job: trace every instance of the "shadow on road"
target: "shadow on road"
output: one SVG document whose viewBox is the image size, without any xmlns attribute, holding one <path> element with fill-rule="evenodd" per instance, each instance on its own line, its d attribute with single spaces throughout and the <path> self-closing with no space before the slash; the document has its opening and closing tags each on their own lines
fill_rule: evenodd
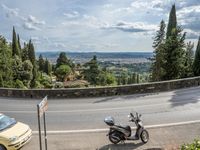
<svg viewBox="0 0 200 150">
<path fill-rule="evenodd" d="M 96 150 L 132 150 L 137 148 L 145 144 L 141 143 L 136 143 L 138 144 L 130 143 L 126 143 L 124 144 L 112 144 L 106 145 Z"/>
<path fill-rule="evenodd" d="M 116 101 L 120 99 L 118 98 L 125 100 L 134 100 L 135 98 L 139 98 L 147 96 L 156 95 L 159 93 L 146 93 L 144 94 L 140 94 L 126 95 L 127 96 L 123 95 L 108 97 L 106 97 L 94 102 L 95 103 L 100 103 L 112 101 Z"/>
<path fill-rule="evenodd" d="M 135 144 L 133 143 L 120 144 L 114 145 L 116 144 L 112 144 L 106 145 L 96 150 L 133 150 L 138 148 L 143 145 L 145 144 L 141 143 L 143 142 Z M 146 150 L 164 150 L 161 148 L 149 148 L 147 149 L 143 149 Z"/>
<path fill-rule="evenodd" d="M 172 94 L 172 98 L 168 101 L 171 102 L 172 107 L 176 107 L 181 106 L 188 104 L 194 104 L 198 102 L 200 100 L 198 100 L 200 97 L 200 96 L 199 87 L 198 89 L 180 90 L 175 91 L 173 95 Z"/>
</svg>

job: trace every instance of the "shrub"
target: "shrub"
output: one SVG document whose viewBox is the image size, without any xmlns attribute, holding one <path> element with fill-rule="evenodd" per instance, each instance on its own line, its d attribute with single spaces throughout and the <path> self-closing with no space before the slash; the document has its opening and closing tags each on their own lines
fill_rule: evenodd
<svg viewBox="0 0 200 150">
<path fill-rule="evenodd" d="M 184 144 L 181 146 L 181 150 L 200 150 L 200 140 L 195 139 L 193 143 L 189 144 Z"/>
</svg>

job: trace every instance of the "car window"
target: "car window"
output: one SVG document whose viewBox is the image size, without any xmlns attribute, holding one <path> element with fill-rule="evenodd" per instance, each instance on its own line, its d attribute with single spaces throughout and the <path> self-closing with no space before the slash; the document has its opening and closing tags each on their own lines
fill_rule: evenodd
<svg viewBox="0 0 200 150">
<path fill-rule="evenodd" d="M 3 115 L 1 115 L 0 118 L 0 131 L 4 130 L 10 127 L 16 123 L 16 120 L 7 116 Z"/>
</svg>

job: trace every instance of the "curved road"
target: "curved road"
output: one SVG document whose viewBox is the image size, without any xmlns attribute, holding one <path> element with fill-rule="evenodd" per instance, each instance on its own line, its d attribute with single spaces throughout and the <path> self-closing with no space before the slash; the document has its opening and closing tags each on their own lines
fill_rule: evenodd
<svg viewBox="0 0 200 150">
<path fill-rule="evenodd" d="M 192 121 L 200 121 L 200 87 L 196 87 L 194 88 L 190 88 L 166 92 L 150 94 L 144 94 L 112 97 L 96 98 L 72 99 L 50 99 L 48 102 L 48 106 L 49 106 L 46 117 L 47 121 L 47 127 L 48 131 L 52 131 L 66 132 L 72 130 L 103 129 L 108 128 L 103 121 L 106 116 L 114 116 L 116 123 L 128 124 L 128 120 L 127 116 L 130 111 L 137 111 L 142 114 L 143 121 L 146 126 L 172 123 L 176 123 Z M 12 117 L 16 118 L 16 120 L 23 122 L 30 125 L 34 132 L 38 130 L 37 123 L 36 104 L 42 100 L 30 99 L 22 99 L 6 98 L 0 97 L 0 112 Z"/>
</svg>

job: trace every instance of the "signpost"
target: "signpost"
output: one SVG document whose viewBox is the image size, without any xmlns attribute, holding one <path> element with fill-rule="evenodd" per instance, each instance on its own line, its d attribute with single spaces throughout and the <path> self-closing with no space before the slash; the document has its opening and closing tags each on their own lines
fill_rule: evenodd
<svg viewBox="0 0 200 150">
<path fill-rule="evenodd" d="M 41 133 L 40 119 L 43 115 L 44 130 L 45 145 L 45 150 L 47 150 L 47 140 L 46 127 L 46 123 L 45 112 L 47 111 L 48 107 L 48 105 L 47 96 L 38 104 L 37 105 L 38 120 L 39 135 L 40 150 L 42 150 L 42 146 Z"/>
</svg>

